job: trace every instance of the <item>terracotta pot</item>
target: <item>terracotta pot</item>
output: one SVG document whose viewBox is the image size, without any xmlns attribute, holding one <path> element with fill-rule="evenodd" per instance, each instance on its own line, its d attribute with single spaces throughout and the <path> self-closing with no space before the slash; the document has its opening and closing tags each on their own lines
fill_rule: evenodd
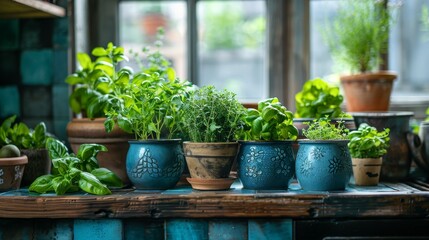
<svg viewBox="0 0 429 240">
<path fill-rule="evenodd" d="M 25 166 L 28 162 L 27 156 L 23 155 L 19 157 L 7 158 L 0 158 L 0 191 L 6 191 L 19 189 L 21 184 L 22 177 L 24 172 Z"/>
<path fill-rule="evenodd" d="M 186 162 L 191 176 L 193 178 L 211 179 L 228 178 L 234 161 L 237 154 L 238 148 L 238 142 L 216 143 L 206 143 L 184 142 L 183 144 Z"/>
<path fill-rule="evenodd" d="M 346 76 L 342 76 L 340 79 L 346 99 L 346 107 L 348 112 L 371 111 L 387 111 L 389 108 L 390 99 L 393 83 L 397 76 L 395 73 L 384 71 L 373 73 L 365 73 Z"/>
<path fill-rule="evenodd" d="M 381 170 L 382 162 L 382 157 L 378 157 L 380 158 L 352 158 L 352 163 L 353 175 L 355 180 L 355 184 L 361 186 L 373 186 L 378 184 Z"/>
<path fill-rule="evenodd" d="M 22 176 L 21 186 L 29 186 L 34 180 L 40 176 L 50 174 L 51 168 L 51 160 L 48 153 L 47 149 L 21 149 L 21 155 L 26 155 L 28 159 L 28 164 L 26 165 L 23 177 Z"/>
<path fill-rule="evenodd" d="M 165 27 L 167 24 L 167 20 L 165 16 L 161 14 L 156 13 L 152 13 L 150 14 L 146 14 L 143 18 L 141 22 L 141 24 L 146 35 L 147 34 L 149 36 L 155 36 L 159 27 L 161 27 L 165 29 Z"/>
<path fill-rule="evenodd" d="M 128 141 L 134 138 L 134 136 L 123 131 L 119 127 L 115 126 L 111 133 L 106 133 L 104 126 L 105 118 L 98 118 L 93 120 L 86 118 L 81 119 L 73 119 L 67 126 L 68 139 L 73 152 L 77 153 L 80 145 L 86 143 L 94 143 L 103 145 L 109 150 L 106 152 L 101 152 L 96 156 L 100 167 L 106 168 L 114 172 L 123 182 L 126 185 L 130 183 L 126 171 L 126 158 L 129 147 Z"/>
</svg>

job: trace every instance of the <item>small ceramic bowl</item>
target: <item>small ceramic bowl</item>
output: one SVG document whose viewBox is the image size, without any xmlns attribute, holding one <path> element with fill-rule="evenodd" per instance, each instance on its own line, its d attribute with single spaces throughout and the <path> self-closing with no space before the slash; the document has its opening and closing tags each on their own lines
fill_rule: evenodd
<svg viewBox="0 0 429 240">
<path fill-rule="evenodd" d="M 21 182 L 25 166 L 28 162 L 28 159 L 26 155 L 23 155 L 19 157 L 5 158 L 0 158 L 0 192 L 19 189 Z"/>
</svg>

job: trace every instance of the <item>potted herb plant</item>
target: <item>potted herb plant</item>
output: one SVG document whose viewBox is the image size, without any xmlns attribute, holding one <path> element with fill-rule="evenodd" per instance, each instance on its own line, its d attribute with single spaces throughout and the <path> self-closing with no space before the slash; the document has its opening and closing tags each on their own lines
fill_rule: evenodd
<svg viewBox="0 0 429 240">
<path fill-rule="evenodd" d="M 391 129 L 387 128 L 382 131 L 378 131 L 376 128 L 364 123 L 362 123 L 357 130 L 349 132 L 348 137 L 350 141 L 348 144 L 349 151 L 352 158 L 353 173 L 356 185 L 368 186 L 377 185 L 379 181 L 380 174 L 382 163 L 382 156 L 386 154 L 389 147 L 390 140 L 389 135 Z"/>
<path fill-rule="evenodd" d="M 245 124 L 240 134 L 240 146 L 237 158 L 238 162 L 238 175 L 245 189 L 287 189 L 294 174 L 295 165 L 292 144 L 298 135 L 298 130 L 293 124 L 293 113 L 281 104 L 277 98 L 269 98 L 258 102 L 258 109 L 249 108 L 243 118 Z"/>
<path fill-rule="evenodd" d="M 81 190 L 94 195 L 104 195 L 111 194 L 110 188 L 123 186 L 122 180 L 111 171 L 105 168 L 100 168 L 97 162 L 97 154 L 101 151 L 107 151 L 107 148 L 102 145 L 96 144 L 82 144 L 79 148 L 77 154 L 69 153 L 67 148 L 63 143 L 56 139 L 47 139 L 46 146 L 53 164 L 52 174 L 44 175 L 37 178 L 29 187 L 29 191 L 40 193 L 54 192 L 58 195 L 62 195 L 68 192 L 75 192 Z"/>
<path fill-rule="evenodd" d="M 238 143 L 236 140 L 236 133 L 241 127 L 241 119 L 244 114 L 245 110 L 243 106 L 236 98 L 235 94 L 226 90 L 220 91 L 216 90 L 214 86 L 205 86 L 192 92 L 189 98 L 184 101 L 182 122 L 185 134 L 190 140 L 183 143 L 186 161 L 191 176 L 188 180 L 194 189 L 205 190 L 218 190 L 229 189 L 235 178 L 230 177 L 230 172 L 238 150 Z"/>
<path fill-rule="evenodd" d="M 305 190 L 318 191 L 344 190 L 351 177 L 352 170 L 350 153 L 347 146 L 348 142 L 347 135 L 349 131 L 341 121 L 337 124 L 331 123 L 331 120 L 327 118 L 320 118 L 307 123 L 310 126 L 302 132 L 307 139 L 299 139 L 299 147 L 296 159 L 296 177 L 301 186 Z"/>
<path fill-rule="evenodd" d="M 141 72 L 133 77 L 129 84 L 129 90 L 127 95 L 122 95 L 114 108 L 106 112 L 107 118 L 105 122 L 106 131 L 110 132 L 116 124 L 126 132 L 134 134 L 134 140 L 130 141 L 126 159 L 126 170 L 128 177 L 135 187 L 139 189 L 167 189 L 176 185 L 180 178 L 185 165 L 181 142 L 180 121 L 183 112 L 181 110 L 184 99 L 188 96 L 188 92 L 192 86 L 189 82 L 180 80 L 173 75 L 169 75 L 166 79 L 159 72 L 155 71 L 150 73 Z"/>
<path fill-rule="evenodd" d="M 356 1 L 350 0 L 343 3 L 339 9 L 334 21 L 324 30 L 324 35 L 334 59 L 338 62 L 348 67 L 351 75 L 343 75 L 340 79 L 346 98 L 346 106 L 348 112 L 366 111 L 387 111 L 389 107 L 390 98 L 393 82 L 396 78 L 396 73 L 385 71 L 376 71 L 380 68 L 382 61 L 382 55 L 388 50 L 388 42 L 389 30 L 392 23 L 392 11 L 385 1 L 362 0 Z"/>
<path fill-rule="evenodd" d="M 77 154 L 80 144 L 91 143 L 103 144 L 108 150 L 108 152 L 101 152 L 98 157 L 100 166 L 105 167 L 113 171 L 122 179 L 124 183 L 129 183 L 125 169 L 125 160 L 128 147 L 128 140 L 133 138 L 132 134 L 126 133 L 116 126 L 108 133 L 105 131 L 104 122 L 106 117 L 105 112 L 111 109 L 120 98 L 122 96 L 126 94 L 126 89 L 133 72 L 130 68 L 124 67 L 118 70 L 118 64 L 127 58 L 124 54 L 124 48 L 116 46 L 109 42 L 106 48 L 101 47 L 97 47 L 92 50 L 92 54 L 95 58 L 94 62 L 89 55 L 85 53 L 78 53 L 77 58 L 79 65 L 79 69 L 74 73 L 70 75 L 66 78 L 66 82 L 73 87 L 72 92 L 69 98 L 69 104 L 74 113 L 77 114 L 67 126 L 67 133 L 69 142 L 73 151 Z"/>
<path fill-rule="evenodd" d="M 52 136 L 47 132 L 46 125 L 42 122 L 38 123 L 34 129 L 30 129 L 24 122 L 16 122 L 16 114 L 4 120 L 0 128 L 0 147 L 12 144 L 20 150 L 21 155 L 25 155 L 29 162 L 25 165 L 25 170 L 22 176 L 21 185 L 26 187 L 38 177 L 45 174 L 49 174 L 51 169 L 51 161 L 45 146 L 46 140 Z"/>
</svg>

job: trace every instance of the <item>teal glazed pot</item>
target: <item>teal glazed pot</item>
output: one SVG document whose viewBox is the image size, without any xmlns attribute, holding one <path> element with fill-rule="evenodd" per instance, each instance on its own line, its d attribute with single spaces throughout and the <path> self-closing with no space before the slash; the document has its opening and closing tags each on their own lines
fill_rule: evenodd
<svg viewBox="0 0 429 240">
<path fill-rule="evenodd" d="M 246 141 L 239 141 L 239 151 L 237 156 L 238 166 L 238 175 L 245 189 L 262 190 L 267 189 L 288 189 L 290 181 L 295 173 L 295 163 L 292 145 L 292 141 L 274 141 L 270 142 Z"/>
<path fill-rule="evenodd" d="M 352 168 L 351 157 L 347 146 L 348 140 L 299 140 L 299 148 L 296 159 L 296 176 L 298 181 L 303 189 L 309 191 L 327 191 L 344 190 L 348 183 L 352 174 Z"/>
<path fill-rule="evenodd" d="M 138 189 L 159 190 L 173 188 L 179 181 L 185 167 L 185 163 L 181 140 L 173 139 L 175 140 L 156 140 L 134 141 L 129 141 L 130 147 L 127 154 L 126 161 L 126 169 L 128 177 L 133 185 Z"/>
</svg>

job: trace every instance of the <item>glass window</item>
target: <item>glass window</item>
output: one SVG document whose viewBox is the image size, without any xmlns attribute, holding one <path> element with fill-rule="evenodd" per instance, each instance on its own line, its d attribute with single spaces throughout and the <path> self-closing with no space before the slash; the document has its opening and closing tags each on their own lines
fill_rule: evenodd
<svg viewBox="0 0 429 240">
<path fill-rule="evenodd" d="M 399 99 L 403 99 L 403 96 L 412 96 L 412 99 L 428 98 L 429 84 L 428 78 L 429 74 L 429 69 L 427 65 L 429 53 L 429 0 L 409 0 L 405 1 L 391 0 L 388 4 L 400 4 L 395 15 L 396 22 L 390 30 L 388 69 L 398 73 L 398 78 L 395 82 L 392 100 Z M 334 17 L 341 1 L 335 0 L 314 0 L 310 2 L 310 32 L 311 37 L 310 41 L 311 55 L 310 77 L 324 77 L 328 79 L 335 79 L 335 73 L 341 72 L 340 67 L 334 65 L 327 47 L 321 35 L 323 24 Z"/>
<path fill-rule="evenodd" d="M 119 43 L 127 50 L 131 50 L 135 53 L 142 53 L 143 47 L 155 47 L 157 28 L 162 27 L 165 31 L 163 43 L 160 50 L 172 63 L 177 75 L 180 79 L 187 79 L 187 74 L 186 70 L 187 66 L 186 31 L 186 21 L 187 17 L 185 1 L 121 1 L 119 4 Z M 138 66 L 135 61 L 130 61 L 130 65 L 136 70 Z M 133 57 L 129 54 L 130 59 Z"/>
<path fill-rule="evenodd" d="M 219 90 L 225 88 L 236 93 L 239 99 L 243 102 L 256 102 L 268 96 L 268 87 L 266 57 L 266 10 L 265 1 L 197 1 L 197 8 L 198 38 L 198 84 L 202 86 L 211 84 L 216 86 Z"/>
</svg>

